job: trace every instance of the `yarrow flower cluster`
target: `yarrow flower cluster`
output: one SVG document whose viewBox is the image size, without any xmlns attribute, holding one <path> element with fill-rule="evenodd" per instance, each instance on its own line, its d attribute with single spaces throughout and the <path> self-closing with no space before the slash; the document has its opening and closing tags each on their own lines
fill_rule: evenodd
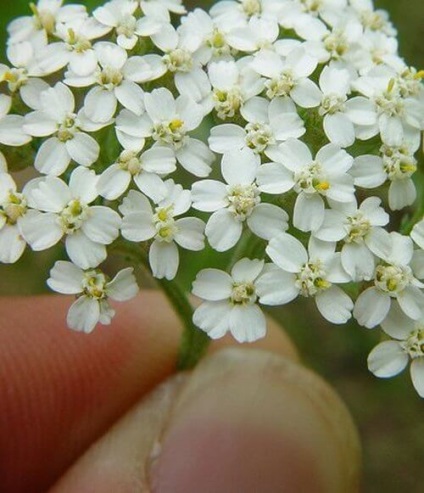
<svg viewBox="0 0 424 493">
<path fill-rule="evenodd" d="M 121 253 L 148 266 L 153 276 L 173 289 L 183 251 L 196 252 L 210 247 L 217 252 L 231 251 L 229 268 L 208 268 L 208 253 L 203 256 L 204 269 L 194 274 L 192 293 L 204 301 L 195 309 L 192 323 L 215 339 L 230 333 L 240 342 L 253 341 L 266 335 L 266 320 L 260 305 L 283 306 L 299 296 L 313 298 L 322 317 L 335 324 L 344 324 L 353 316 L 364 328 L 380 327 L 387 337 L 369 355 L 369 369 L 380 378 L 395 375 L 411 361 L 411 377 L 416 390 L 424 398 L 424 204 L 416 204 L 421 139 L 424 128 L 424 72 L 408 66 L 398 54 L 396 32 L 385 11 L 375 10 L 372 0 L 233 0 L 217 2 L 208 12 L 198 8 L 188 14 L 180 0 L 110 0 L 90 14 L 83 5 L 63 5 L 63 0 L 41 0 L 31 5 L 32 15 L 17 19 L 8 26 L 7 65 L 0 65 L 0 262 L 17 262 L 27 246 L 38 252 L 63 241 L 66 259 L 56 262 L 46 283 L 52 290 L 75 297 L 66 321 L 71 329 L 90 333 L 98 323 L 109 324 L 115 313 L 108 300 L 126 301 L 139 291 L 132 267 L 124 268 L 111 279 L 101 266 L 110 255 Z M 25 164 L 34 166 L 34 177 L 19 191 L 13 173 Z"/>
</svg>

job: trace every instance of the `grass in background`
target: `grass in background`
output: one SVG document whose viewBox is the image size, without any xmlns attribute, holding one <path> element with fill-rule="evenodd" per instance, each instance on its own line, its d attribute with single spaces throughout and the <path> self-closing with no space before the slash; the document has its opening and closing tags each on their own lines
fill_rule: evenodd
<svg viewBox="0 0 424 493">
<path fill-rule="evenodd" d="M 282 322 L 298 345 L 308 365 L 314 368 L 336 387 L 351 410 L 360 432 L 364 449 L 364 492 L 375 493 L 397 493 L 401 491 L 408 493 L 420 493 L 424 490 L 421 479 L 424 454 L 424 403 L 415 393 L 407 375 L 386 381 L 376 379 L 366 370 L 366 356 L 377 341 L 378 332 L 360 328 L 354 323 L 339 327 L 325 323 L 313 304 L 298 300 L 292 307 L 273 311 L 273 315 Z M 422 40 L 422 27 L 424 23 L 424 0 L 376 0 L 375 4 L 390 11 L 391 17 L 399 32 L 400 52 L 410 64 L 424 69 L 424 44 Z M 0 294 L 30 294 L 44 291 L 44 281 L 55 253 L 45 252 L 36 256 L 27 252 L 22 262 L 15 266 L 0 265 Z M 3 1 L 0 7 L 0 52 L 4 52 L 7 23 L 16 16 L 29 14 L 28 0 Z M 187 6 L 208 8 L 212 1 L 186 1 Z M 82 3 L 91 8 L 100 4 L 99 0 L 89 0 Z"/>
</svg>

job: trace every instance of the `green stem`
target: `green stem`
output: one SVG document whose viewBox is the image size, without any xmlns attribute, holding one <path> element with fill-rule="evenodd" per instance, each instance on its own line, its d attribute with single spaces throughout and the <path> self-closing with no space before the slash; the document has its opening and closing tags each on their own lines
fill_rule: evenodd
<svg viewBox="0 0 424 493">
<path fill-rule="evenodd" d="M 157 283 L 161 288 L 176 313 L 182 322 L 184 327 L 179 352 L 177 363 L 178 370 L 186 370 L 192 368 L 197 364 L 204 354 L 208 346 L 210 339 L 207 334 L 195 326 L 193 322 L 193 308 L 185 292 L 175 280 L 170 281 L 159 279 L 155 279 Z M 124 241 L 119 240 L 112 245 L 111 251 L 126 257 L 139 264 L 151 273 L 149 265 L 147 252 L 139 245 Z"/>
</svg>

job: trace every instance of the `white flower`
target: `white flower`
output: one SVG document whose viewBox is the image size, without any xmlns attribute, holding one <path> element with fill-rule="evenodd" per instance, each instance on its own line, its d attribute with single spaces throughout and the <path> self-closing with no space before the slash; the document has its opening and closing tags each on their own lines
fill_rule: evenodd
<svg viewBox="0 0 424 493">
<path fill-rule="evenodd" d="M 250 68 L 249 58 L 242 58 L 237 61 L 226 61 L 212 62 L 209 66 L 208 73 L 211 84 L 213 88 L 213 99 L 217 116 L 221 119 L 231 118 L 235 116 L 243 105 L 251 98 L 259 94 L 263 88 L 263 82 L 259 75 Z"/>
<path fill-rule="evenodd" d="M 389 378 L 394 376 L 403 371 L 409 361 L 411 362 L 410 369 L 410 373 L 413 384 L 420 397 L 424 397 L 424 318 L 414 321 L 409 318 L 394 304 L 390 311 L 386 321 L 382 326 L 383 330 L 394 339 L 385 341 L 377 345 L 371 352 L 368 357 L 368 369 L 378 377 L 383 378 Z"/>
<path fill-rule="evenodd" d="M 176 14 L 181 15 L 187 12 L 181 0 L 140 0 L 140 5 L 141 9 L 145 15 L 150 15 L 163 18 L 165 13 L 169 19 L 169 12 Z"/>
<path fill-rule="evenodd" d="M 70 262 L 57 261 L 50 272 L 50 277 L 47 282 L 48 286 L 54 291 L 68 295 L 75 295 L 77 298 L 68 311 L 67 321 L 69 328 L 86 333 L 92 332 L 98 323 L 109 325 L 116 312 L 109 304 L 109 299 L 121 302 L 126 301 L 134 297 L 139 290 L 131 268 L 122 269 L 111 281 L 101 270 L 83 270 Z"/>
<path fill-rule="evenodd" d="M 153 209 L 148 199 L 138 191 L 131 190 L 119 208 L 123 215 L 122 236 L 130 241 L 139 242 L 153 239 L 149 252 L 149 260 L 153 275 L 157 278 L 173 279 L 177 273 L 179 262 L 179 254 L 177 245 L 185 249 L 196 251 L 204 249 L 204 222 L 198 218 L 192 217 L 176 218 L 187 212 L 191 205 L 190 192 L 177 185 L 171 180 L 167 180 L 165 184 L 167 188 L 166 198 L 160 201 Z"/>
<path fill-rule="evenodd" d="M 97 187 L 100 195 L 109 200 L 114 200 L 121 196 L 127 189 L 133 179 L 138 189 L 154 201 L 157 202 L 166 197 L 167 189 L 160 176 L 173 172 L 176 168 L 175 163 L 175 156 L 171 149 L 164 146 L 156 146 L 142 153 L 127 149 L 122 151 L 117 161 L 106 169 L 100 177 Z"/>
<path fill-rule="evenodd" d="M 262 303 L 260 291 L 257 285 L 264 271 L 264 261 L 243 258 L 234 265 L 230 274 L 217 269 L 205 269 L 199 272 L 193 284 L 193 294 L 205 300 L 195 311 L 193 317 L 194 324 L 207 333 L 211 338 L 216 339 L 222 337 L 229 332 L 239 342 L 252 342 L 265 336 L 266 332 L 266 318 L 257 304 L 258 299 Z"/>
<path fill-rule="evenodd" d="M 395 232 L 389 233 L 382 229 L 374 232 L 368 245 L 372 252 L 382 260 L 376 267 L 373 279 L 374 285 L 368 288 L 360 294 L 356 301 L 353 313 L 359 324 L 369 328 L 373 328 L 384 321 L 393 303 L 397 302 L 404 313 L 413 320 L 418 320 L 423 316 L 424 294 L 421 290 L 424 286 L 415 276 L 414 270 L 417 270 L 422 273 L 424 259 L 418 259 L 413 265 L 411 262 L 414 254 L 412 240 L 408 237 Z"/>
<path fill-rule="evenodd" d="M 375 264 L 375 256 L 368 247 L 375 229 L 387 225 L 389 221 L 389 216 L 380 205 L 382 201 L 377 197 L 369 197 L 363 201 L 358 209 L 356 200 L 348 203 L 332 203 L 333 208 L 325 211 L 324 221 L 318 230 L 313 233 L 315 237 L 324 241 L 344 241 L 341 250 L 341 260 L 343 268 L 351 277 L 353 281 L 370 280 L 374 274 Z"/>
<path fill-rule="evenodd" d="M 144 109 L 143 98 L 145 93 L 138 84 L 158 78 L 161 74 L 157 69 L 161 57 L 153 55 L 147 57 L 135 56 L 129 58 L 125 49 L 110 42 L 99 42 L 94 45 L 94 49 L 99 65 L 89 76 L 81 77 L 69 70 L 66 74 L 65 82 L 69 85 L 77 87 L 83 87 L 95 85 L 86 95 L 84 105 L 87 117 L 95 122 L 106 123 L 112 119 L 115 114 L 118 102 L 124 107 L 141 116 Z"/>
<path fill-rule="evenodd" d="M 0 81 L 6 82 L 8 89 L 13 96 L 18 93 L 26 105 L 33 109 L 38 109 L 39 103 L 39 99 L 41 92 L 49 88 L 49 84 L 39 77 L 44 75 L 39 68 L 35 58 L 37 52 L 45 47 L 47 41 L 43 35 L 37 35 L 30 40 L 32 41 L 26 41 L 9 45 L 7 49 L 7 56 L 13 67 L 0 64 Z"/>
<path fill-rule="evenodd" d="M 353 302 L 340 287 L 333 285 L 339 283 L 346 283 L 350 281 L 350 277 L 342 268 L 340 257 L 340 253 L 335 253 L 336 243 L 324 242 L 311 237 L 307 251 L 300 241 L 285 232 L 270 241 L 266 251 L 268 255 L 280 270 L 275 270 L 265 275 L 263 281 L 280 285 L 281 304 L 290 302 L 299 295 L 306 297 L 314 297 L 318 309 L 323 317 L 335 324 L 344 324 L 350 319 Z"/>
<path fill-rule="evenodd" d="M 117 37 L 117 44 L 121 47 L 131 51 L 136 45 L 138 41 L 138 36 L 142 33 L 140 20 L 135 17 L 134 14 L 138 7 L 138 2 L 135 0 L 112 0 L 94 10 L 93 15 L 98 22 L 108 27 L 108 32 L 114 30 Z M 159 29 L 160 24 L 157 22 L 157 29 Z"/>
<path fill-rule="evenodd" d="M 0 169 L 0 262 L 5 263 L 15 263 L 21 256 L 26 248 L 26 243 L 22 236 L 20 228 L 20 224 L 23 217 L 27 211 L 27 206 L 26 193 L 25 188 L 22 193 L 18 193 L 16 185 L 12 177 L 4 171 L 6 169 Z M 6 163 L 2 158 L 2 164 Z"/>
<path fill-rule="evenodd" d="M 400 147 L 407 141 L 418 147 L 420 140 L 420 132 L 424 127 L 423 102 L 414 95 L 408 94 L 404 95 L 402 89 L 403 83 L 399 84 L 399 78 L 394 70 L 386 66 L 379 66 L 354 82 L 354 88 L 362 94 L 371 99 L 374 103 L 377 120 L 377 124 L 364 126 L 358 134 L 360 138 L 370 138 L 380 133 L 382 141 L 389 146 Z"/>
<path fill-rule="evenodd" d="M 13 44 L 32 39 L 36 35 L 41 32 L 45 37 L 53 35 L 56 29 L 56 22 L 63 23 L 73 22 L 77 20 L 83 21 L 88 16 L 85 6 L 76 4 L 62 6 L 64 0 L 39 0 L 36 4 L 32 3 L 30 6 L 34 16 L 29 16 L 19 17 L 11 22 L 8 26 L 9 39 L 9 43 Z"/>
<path fill-rule="evenodd" d="M 213 127 L 209 139 L 210 148 L 214 151 L 220 153 L 229 152 L 236 149 L 249 148 L 258 154 L 263 153 L 272 159 L 272 150 L 280 143 L 290 138 L 299 138 L 306 132 L 304 123 L 297 113 L 295 105 L 290 98 L 275 98 L 270 102 L 264 98 L 258 97 L 253 97 L 240 109 L 241 114 L 248 123 L 244 128 L 235 124 L 224 124 Z"/>
<path fill-rule="evenodd" d="M 376 188 L 380 186 L 388 180 L 390 181 L 388 196 L 389 202 L 389 206 L 391 210 L 399 210 L 410 205 L 415 201 L 417 194 L 415 185 L 411 177 L 417 169 L 417 161 L 414 155 L 414 149 L 409 143 L 405 143 L 399 147 L 394 147 L 383 145 L 380 149 L 381 156 L 371 155 L 364 155 L 356 158 L 352 167 L 350 173 L 354 178 L 354 185 L 365 188 Z"/>
<path fill-rule="evenodd" d="M 146 111 L 140 118 L 125 111 L 118 116 L 116 123 L 116 129 L 120 136 L 120 141 L 126 147 L 138 146 L 145 138 L 152 138 L 155 142 L 154 146 L 165 146 L 172 149 L 177 160 L 185 169 L 196 176 L 204 177 L 208 175 L 211 169 L 211 165 L 214 159 L 214 155 L 204 143 L 191 137 L 187 134 L 199 126 L 203 118 L 203 108 L 187 96 L 180 96 L 175 100 L 171 92 L 164 87 L 145 94 L 144 101 Z"/>
<path fill-rule="evenodd" d="M 272 51 L 266 50 L 261 51 L 255 56 L 251 65 L 252 69 L 262 76 L 267 78 L 265 85 L 267 98 L 290 96 L 296 104 L 304 108 L 310 108 L 318 106 L 321 101 L 321 92 L 315 83 L 308 78 L 315 70 L 317 66 L 317 59 L 309 55 L 302 45 L 291 50 L 285 59 L 278 54 Z"/>
<path fill-rule="evenodd" d="M 255 182 L 261 160 L 248 148 L 223 154 L 221 172 L 227 184 L 213 180 L 204 180 L 194 183 L 192 188 L 193 208 L 203 211 L 213 212 L 207 223 L 205 232 L 211 246 L 218 251 L 224 251 L 233 247 L 241 237 L 244 221 L 254 234 L 264 239 L 268 240 L 288 228 L 288 215 L 284 210 L 277 206 L 271 204 L 261 203 L 260 188 Z"/>
<path fill-rule="evenodd" d="M 329 144 L 321 148 L 314 160 L 306 144 L 298 140 L 289 139 L 273 152 L 273 159 L 278 162 L 264 165 L 257 181 L 264 191 L 271 193 L 283 193 L 293 188 L 298 195 L 295 203 L 293 219 L 294 226 L 302 231 L 315 231 L 319 229 L 324 219 L 325 204 L 322 197 L 326 197 L 331 200 L 344 203 L 351 202 L 354 198 L 353 178 L 347 172 L 353 164 L 353 158 L 343 150 L 333 144 Z"/>
<path fill-rule="evenodd" d="M 98 178 L 94 172 L 83 167 L 79 167 L 72 172 L 68 185 L 57 177 L 48 177 L 34 180 L 28 193 L 28 205 L 34 209 L 27 212 L 20 222 L 22 234 L 34 251 L 44 250 L 56 244 L 62 237 L 66 236 L 65 245 L 68 256 L 73 262 L 83 269 L 95 267 L 105 260 L 107 256 L 106 245 L 110 244 L 118 237 L 121 220 L 120 216 L 110 208 L 103 206 L 89 205 L 98 197 L 97 186 Z"/>
<path fill-rule="evenodd" d="M 107 29 L 93 18 L 79 19 L 79 18 L 68 23 L 61 23 L 56 25 L 55 36 L 63 41 L 51 43 L 38 53 L 37 60 L 41 70 L 45 73 L 51 74 L 56 72 L 69 65 L 69 69 L 74 73 L 80 76 L 88 76 L 95 70 L 97 63 L 97 58 L 91 42 L 107 33 Z"/>
<path fill-rule="evenodd" d="M 40 96 L 40 109 L 26 115 L 23 129 L 30 135 L 37 137 L 54 136 L 42 143 L 37 154 L 34 165 L 36 169 L 42 173 L 59 176 L 65 171 L 72 160 L 81 165 L 89 166 L 95 162 L 99 156 L 100 148 L 96 140 L 81 130 L 91 131 L 100 129 L 102 125 L 97 125 L 85 121 L 84 116 L 81 111 L 77 116 L 75 112 L 75 99 L 70 89 L 59 81 L 54 87 L 43 92 Z"/>
<path fill-rule="evenodd" d="M 329 65 L 325 67 L 321 73 L 319 81 L 320 88 L 323 93 L 321 103 L 319 109 L 319 113 L 323 118 L 323 126 L 326 135 L 331 142 L 343 148 L 351 146 L 355 141 L 355 128 L 354 124 L 365 125 L 371 125 L 375 123 L 376 118 L 372 102 L 363 97 L 356 97 L 349 100 L 347 97 L 350 92 L 351 79 L 351 75 L 348 70 Z"/>
<path fill-rule="evenodd" d="M 11 97 L 0 93 L 0 143 L 9 146 L 23 146 L 31 141 L 31 136 L 23 130 L 24 117 L 17 115 L 10 115 L 8 114 L 11 108 L 12 102 Z"/>
</svg>

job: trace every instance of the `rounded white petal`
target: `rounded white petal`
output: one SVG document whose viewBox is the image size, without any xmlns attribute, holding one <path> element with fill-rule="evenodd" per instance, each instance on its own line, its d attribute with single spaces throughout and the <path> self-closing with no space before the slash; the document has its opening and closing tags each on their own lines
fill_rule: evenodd
<svg viewBox="0 0 424 493">
<path fill-rule="evenodd" d="M 98 159 L 100 152 L 100 147 L 96 140 L 90 136 L 86 134 L 81 132 L 77 132 L 74 136 L 74 138 L 67 141 L 66 146 L 67 151 L 73 160 L 77 163 L 83 166 L 89 166 L 93 164 Z"/>
<path fill-rule="evenodd" d="M 253 282 L 260 274 L 263 269 L 264 265 L 264 261 L 263 260 L 243 258 L 234 264 L 231 270 L 231 275 L 234 281 L 238 283 L 245 282 Z"/>
<path fill-rule="evenodd" d="M 284 271 L 272 264 L 268 264 L 265 268 L 263 274 L 257 279 L 255 284 L 257 293 L 261 304 L 273 306 L 282 305 L 288 303 L 297 297 L 299 290 L 295 285 L 295 275 Z"/>
<path fill-rule="evenodd" d="M 406 353 L 402 349 L 399 343 L 395 341 L 384 341 L 376 346 L 370 353 L 367 361 L 369 370 L 378 377 L 383 378 L 389 378 L 398 374 L 403 371 L 407 364 L 409 359 Z"/>
<path fill-rule="evenodd" d="M 15 263 L 22 255 L 24 251 L 26 246 L 26 242 L 22 237 L 19 229 L 17 225 L 6 225 L 0 229 L 0 262 L 8 264 Z"/>
<path fill-rule="evenodd" d="M 203 211 L 212 212 L 224 208 L 228 206 L 227 192 L 227 188 L 224 183 L 214 180 L 202 180 L 194 183 L 192 187 L 192 192 L 193 208 Z"/>
<path fill-rule="evenodd" d="M 245 149 L 231 151 L 223 155 L 222 159 L 221 168 L 222 174 L 224 178 L 229 185 L 250 185 L 255 179 L 260 161 L 259 157 L 250 149 L 244 148 Z"/>
<path fill-rule="evenodd" d="M 180 164 L 189 172 L 198 177 L 204 177 L 208 176 L 211 170 L 211 165 L 213 162 L 215 157 L 206 144 L 197 139 L 189 138 L 188 142 L 176 152 L 176 157 Z"/>
<path fill-rule="evenodd" d="M 121 196 L 127 189 L 131 181 L 131 174 L 127 171 L 121 169 L 116 165 L 112 165 L 105 170 L 99 178 L 97 186 L 100 195 L 105 198 L 109 200 L 113 200 Z"/>
<path fill-rule="evenodd" d="M 355 306 L 353 311 L 353 315 L 359 324 L 367 328 L 372 328 L 380 324 L 386 317 L 390 309 L 391 301 L 389 296 L 380 292 L 376 287 L 371 287 L 362 292 L 356 301 Z"/>
<path fill-rule="evenodd" d="M 251 215 L 247 219 L 247 224 L 251 231 L 258 236 L 266 240 L 270 240 L 274 237 L 288 229 L 288 215 L 283 209 L 275 205 L 263 203 L 256 206 L 253 210 Z"/>
<path fill-rule="evenodd" d="M 70 308 L 67 317 L 67 323 L 70 329 L 87 333 L 91 333 L 94 329 L 100 318 L 100 306 L 98 301 L 87 296 L 83 295 L 74 302 Z"/>
<path fill-rule="evenodd" d="M 256 305 L 234 305 L 229 316 L 229 326 L 231 333 L 236 340 L 241 343 L 246 342 L 253 342 L 264 337 L 266 334 L 266 320 L 264 315 L 260 308 Z"/>
<path fill-rule="evenodd" d="M 83 291 L 83 286 L 84 272 L 78 267 L 71 262 L 63 261 L 57 261 L 54 266 L 50 271 L 50 277 L 47 281 L 48 286 L 55 291 L 64 294 L 77 294 Z"/>
<path fill-rule="evenodd" d="M 194 282 L 193 283 L 192 293 L 200 298 L 210 301 L 218 301 L 230 298 L 232 292 L 233 280 L 229 274 L 223 271 L 216 269 L 204 269 L 198 273 Z"/>
<path fill-rule="evenodd" d="M 107 295 L 114 300 L 122 302 L 122 301 L 126 301 L 132 298 L 137 294 L 139 290 L 135 277 L 133 273 L 133 268 L 127 268 L 118 272 L 111 282 L 107 283 Z"/>
<path fill-rule="evenodd" d="M 212 248 L 220 252 L 228 250 L 236 244 L 242 233 L 242 223 L 238 221 L 231 212 L 226 209 L 220 209 L 212 214 L 206 226 L 205 233 Z"/>
<path fill-rule="evenodd" d="M 424 397 L 424 358 L 419 358 L 411 361 L 410 371 L 412 382 L 416 391 L 417 391 L 420 397 Z"/>
<path fill-rule="evenodd" d="M 285 233 L 283 233 L 270 241 L 266 249 L 266 252 L 271 259 L 277 266 L 286 271 L 291 273 L 295 273 L 299 272 L 301 268 L 308 260 L 308 256 L 306 251 L 301 242 L 294 237 Z"/>
<path fill-rule="evenodd" d="M 280 164 L 276 163 L 265 163 L 258 168 L 256 179 L 256 182 L 261 191 L 272 194 L 281 194 L 286 192 L 291 189 L 294 185 L 293 173 Z"/>
<path fill-rule="evenodd" d="M 293 218 L 293 223 L 295 227 L 302 231 L 306 232 L 316 230 L 320 228 L 324 220 L 325 214 L 325 208 L 323 200 L 318 194 L 313 194 L 309 195 L 305 193 L 300 193 L 297 198 L 295 204 Z"/>
<path fill-rule="evenodd" d="M 198 218 L 189 217 L 187 218 L 178 219 L 175 223 L 176 228 L 177 226 L 177 231 L 174 238 L 175 242 L 180 246 L 186 249 L 194 251 L 199 251 L 203 249 L 205 245 L 204 237 L 205 223 Z"/>
<path fill-rule="evenodd" d="M 106 247 L 99 243 L 92 241 L 82 232 L 79 231 L 75 233 L 67 236 L 65 241 L 66 251 L 71 261 L 83 269 L 88 269 L 94 267 L 96 267 L 106 259 L 107 255 Z"/>
<path fill-rule="evenodd" d="M 56 137 L 52 137 L 43 143 L 38 150 L 35 160 L 34 166 L 41 173 L 54 176 L 59 176 L 66 170 L 71 160 L 71 157 L 68 151 L 65 143 L 59 141 Z"/>
<path fill-rule="evenodd" d="M 84 106 L 87 117 L 95 122 L 105 123 L 111 120 L 116 112 L 117 104 L 117 99 L 114 92 L 108 91 L 100 87 L 93 87 L 87 95 L 85 99 L 85 106 Z"/>
<path fill-rule="evenodd" d="M 178 270 L 179 260 L 179 254 L 178 249 L 174 242 L 169 243 L 161 242 L 155 240 L 150 247 L 149 258 L 150 266 L 152 270 L 153 276 L 159 279 L 165 278 L 168 280 L 173 280 Z"/>
<path fill-rule="evenodd" d="M 119 228 L 121 224 L 121 218 L 118 213 L 108 207 L 100 206 L 95 206 L 89 208 L 89 216 L 83 223 L 81 229 L 88 238 L 95 242 L 103 244 L 110 244 L 119 236 Z"/>
<path fill-rule="evenodd" d="M 349 296 L 340 288 L 336 286 L 333 286 L 328 289 L 319 293 L 315 298 L 317 307 L 323 317 L 334 324 L 345 324 L 351 317 L 351 313 L 354 305 Z"/>
<path fill-rule="evenodd" d="M 128 240 L 136 242 L 145 241 L 154 237 L 156 233 L 156 230 L 153 224 L 152 212 L 136 212 L 128 213 L 124 216 L 122 223 L 122 236 Z"/>
<path fill-rule="evenodd" d="M 217 339 L 223 337 L 229 330 L 229 317 L 231 308 L 227 300 L 215 302 L 214 301 L 202 303 L 195 311 L 193 315 L 193 320 L 194 324 L 204 331 L 213 339 Z"/>
<path fill-rule="evenodd" d="M 40 251 L 47 249 L 56 244 L 63 237 L 63 232 L 58 223 L 56 214 L 48 213 L 43 213 L 34 210 L 30 210 L 26 214 L 20 221 L 19 224 L 23 237 L 33 250 Z"/>
</svg>

